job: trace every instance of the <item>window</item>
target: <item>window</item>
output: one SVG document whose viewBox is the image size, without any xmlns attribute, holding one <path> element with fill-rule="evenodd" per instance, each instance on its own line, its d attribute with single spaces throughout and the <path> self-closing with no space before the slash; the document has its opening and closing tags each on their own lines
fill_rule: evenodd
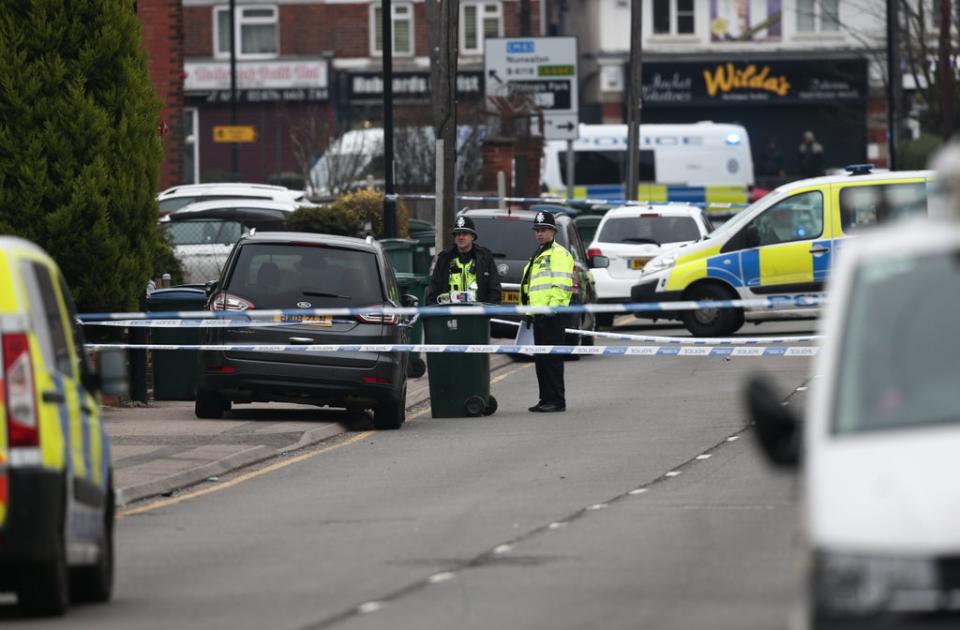
<svg viewBox="0 0 960 630">
<path fill-rule="evenodd" d="M 574 171 L 575 185 L 622 185 L 626 179 L 626 165 L 627 152 L 622 150 L 602 151 L 590 151 L 576 150 L 574 156 Z M 650 150 L 641 150 L 639 164 L 639 182 L 656 182 L 656 177 L 654 158 L 654 152 Z M 558 155 L 562 183 L 567 184 L 566 161 L 566 151 L 561 151 Z"/>
<path fill-rule="evenodd" d="M 694 0 L 653 0 L 653 34 L 677 35 L 682 34 L 695 34 L 695 21 Z"/>
<path fill-rule="evenodd" d="M 747 229 L 756 233 L 756 247 L 798 241 L 810 240 L 819 237 L 823 230 L 823 194 L 818 191 L 811 191 L 792 196 L 769 208 L 751 222 Z"/>
<path fill-rule="evenodd" d="M 199 143 L 197 139 L 197 132 L 198 110 L 195 108 L 184 108 L 183 172 L 182 182 L 186 184 L 194 184 L 199 183 Z"/>
<path fill-rule="evenodd" d="M 235 8 L 236 21 L 235 30 L 237 57 L 249 59 L 263 59 L 276 57 L 279 53 L 278 36 L 278 19 L 276 6 L 252 6 Z M 230 54 L 230 14 L 229 7 L 217 5 L 214 9 L 214 31 L 215 57 L 228 58 Z"/>
<path fill-rule="evenodd" d="M 65 315 L 61 309 L 57 296 L 55 286 L 49 270 L 39 263 L 24 262 L 21 269 L 28 295 L 30 318 L 46 363 L 51 366 L 55 366 L 59 373 L 70 376 L 74 375 L 72 355 L 64 325 Z"/>
<path fill-rule="evenodd" d="M 408 3 L 391 4 L 392 22 L 393 50 L 394 55 L 403 56 L 413 56 L 414 49 L 413 5 Z M 382 56 L 382 13 L 380 3 L 370 4 L 370 28 L 371 56 Z"/>
<path fill-rule="evenodd" d="M 488 37 L 501 37 L 503 28 L 503 11 L 501 2 L 465 2 L 460 4 L 460 31 L 459 35 L 461 54 L 481 54 L 483 50 L 483 40 Z"/>
<path fill-rule="evenodd" d="M 841 223 L 843 232 L 849 234 L 871 225 L 882 224 L 902 218 L 926 214 L 927 206 L 927 185 L 923 183 L 860 186 L 849 186 L 842 189 L 839 195 Z"/>
<path fill-rule="evenodd" d="M 840 24 L 839 19 L 839 0 L 797 0 L 797 31 L 802 33 L 821 32 L 834 32 L 839 31 Z"/>
</svg>

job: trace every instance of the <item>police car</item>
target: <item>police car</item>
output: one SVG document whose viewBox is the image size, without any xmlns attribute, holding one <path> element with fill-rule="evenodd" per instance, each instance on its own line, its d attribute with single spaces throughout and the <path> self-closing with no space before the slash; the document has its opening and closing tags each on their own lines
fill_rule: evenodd
<svg viewBox="0 0 960 630">
<path fill-rule="evenodd" d="M 715 300 L 767 298 L 768 303 L 789 308 L 806 306 L 821 295 L 832 261 L 845 240 L 869 227 L 927 211 L 928 188 L 933 178 L 933 171 L 874 172 L 871 165 L 848 166 L 848 174 L 807 179 L 783 185 L 737 215 L 703 240 L 660 255 L 647 263 L 640 280 L 630 291 L 633 302 L 668 302 L 674 300 Z M 760 319 L 783 316 L 783 310 L 763 309 L 705 309 L 697 311 L 646 313 L 637 316 L 680 319 L 694 336 L 724 336 L 736 332 L 747 318 Z"/>
<path fill-rule="evenodd" d="M 114 502 L 108 438 L 103 425 L 98 398 L 100 392 L 116 395 L 126 393 L 126 377 L 122 353 L 100 353 L 98 370 L 88 364 L 70 293 L 56 264 L 40 247 L 19 238 L 0 236 L 0 591 L 15 591 L 20 608 L 31 614 L 63 614 L 70 600 L 102 602 L 111 598 L 113 570 L 113 518 Z"/>
</svg>

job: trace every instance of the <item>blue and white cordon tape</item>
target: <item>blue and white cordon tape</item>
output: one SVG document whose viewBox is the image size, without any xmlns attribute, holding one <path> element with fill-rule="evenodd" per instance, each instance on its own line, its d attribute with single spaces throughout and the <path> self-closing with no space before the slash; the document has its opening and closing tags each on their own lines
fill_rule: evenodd
<svg viewBox="0 0 960 630">
<path fill-rule="evenodd" d="M 293 345 L 235 344 L 190 345 L 170 344 L 86 344 L 88 350 L 128 349 L 135 350 L 173 350 L 290 353 L 304 354 L 309 352 L 344 353 L 426 352 L 431 353 L 589 355 L 616 356 L 749 357 L 810 357 L 817 353 L 818 348 L 813 346 L 740 346 L 736 347 L 682 346 L 591 346 L 507 345 L 367 344 L 359 345 L 333 344 Z"/>
<path fill-rule="evenodd" d="M 124 321 L 139 320 L 163 320 L 218 319 L 261 320 L 287 316 L 316 316 L 347 317 L 376 314 L 410 316 L 414 315 L 429 316 L 514 315 L 565 313 L 659 313 L 728 308 L 745 308 L 794 311 L 819 308 L 826 300 L 816 296 L 800 296 L 786 299 L 771 298 L 742 300 L 689 301 L 616 304 L 575 304 L 554 307 L 521 305 L 476 305 L 397 307 L 328 308 L 231 311 L 185 311 L 106 313 L 86 313 L 78 316 L 82 323 L 92 325 L 106 321 Z"/>
<path fill-rule="evenodd" d="M 624 205 L 628 206 L 677 205 L 716 208 L 727 208 L 731 210 L 731 215 L 737 211 L 747 207 L 748 203 L 720 202 L 655 201 L 649 200 L 628 200 L 624 198 L 568 198 L 556 196 L 533 197 L 482 195 L 456 195 L 456 200 L 489 203 L 547 204 L 568 205 Z M 385 197 L 396 201 L 403 199 L 428 201 L 437 199 L 435 195 L 429 194 L 392 194 Z M 714 212 L 709 214 L 714 217 Z"/>
</svg>

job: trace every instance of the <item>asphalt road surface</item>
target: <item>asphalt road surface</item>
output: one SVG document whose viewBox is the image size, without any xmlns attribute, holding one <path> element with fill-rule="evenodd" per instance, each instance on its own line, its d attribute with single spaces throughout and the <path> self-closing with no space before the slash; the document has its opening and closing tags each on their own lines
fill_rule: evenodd
<svg viewBox="0 0 960 630">
<path fill-rule="evenodd" d="M 306 453 L 224 479 L 159 503 L 136 507 L 118 522 L 118 570 L 115 600 L 106 606 L 74 606 L 63 620 L 21 620 L 11 605 L 0 605 L 2 627 L 134 628 L 385 628 L 415 630 L 423 628 L 623 628 L 736 630 L 789 628 L 801 594 L 797 484 L 792 476 L 772 473 L 758 455 L 741 402 L 742 381 L 752 372 L 766 371 L 781 384 L 785 396 L 809 379 L 810 361 L 804 358 L 588 357 L 567 364 L 568 412 L 536 415 L 525 410 L 537 401 L 533 364 L 520 362 L 498 372 L 493 388 L 501 409 L 490 418 L 434 420 L 425 412 L 397 432 L 358 431 Z M 812 334 L 814 321 L 749 325 L 740 334 Z M 684 333 L 621 317 L 625 331 Z"/>
</svg>

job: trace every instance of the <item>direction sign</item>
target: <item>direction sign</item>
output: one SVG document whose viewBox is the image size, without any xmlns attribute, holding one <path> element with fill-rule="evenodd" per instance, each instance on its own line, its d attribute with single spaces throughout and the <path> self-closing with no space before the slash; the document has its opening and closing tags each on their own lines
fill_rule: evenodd
<svg viewBox="0 0 960 630">
<path fill-rule="evenodd" d="M 213 139 L 215 143 L 251 143 L 256 141 L 257 137 L 256 127 L 252 126 L 230 125 L 213 126 Z"/>
<path fill-rule="evenodd" d="M 487 97 L 506 97 L 520 92 L 531 95 L 534 104 L 542 110 L 544 115 L 544 138 L 549 140 L 564 139 L 576 139 L 578 135 L 577 39 L 573 37 L 547 37 L 543 38 L 491 38 L 484 41 L 485 57 L 484 76 Z"/>
</svg>

